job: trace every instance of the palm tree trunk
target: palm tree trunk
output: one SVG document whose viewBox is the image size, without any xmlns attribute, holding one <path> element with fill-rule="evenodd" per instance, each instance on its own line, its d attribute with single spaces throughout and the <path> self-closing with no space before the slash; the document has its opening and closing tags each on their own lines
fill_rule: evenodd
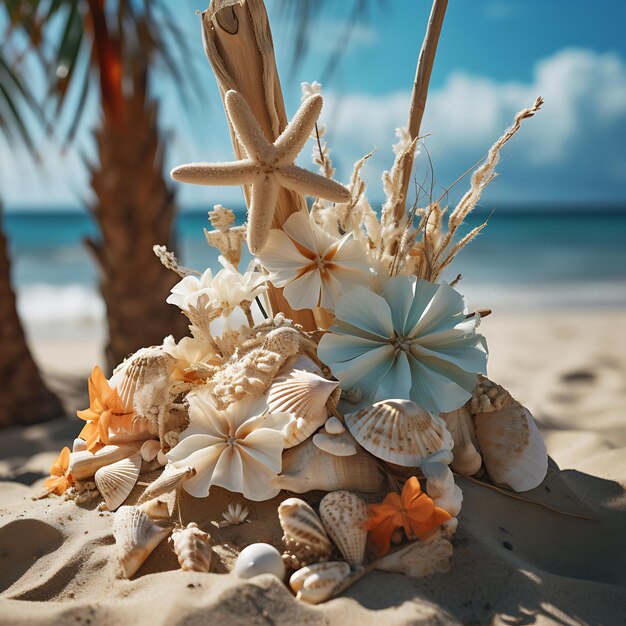
<svg viewBox="0 0 626 626">
<path fill-rule="evenodd" d="M 6 239 L 0 227 L 0 426 L 35 423 L 62 416 L 64 412 L 60 401 L 45 385 L 27 345 L 24 332 L 16 310 L 16 298 L 11 284 L 10 271 L 10 263 Z"/>
<path fill-rule="evenodd" d="M 88 241 L 101 268 L 101 290 L 107 309 L 109 336 L 106 352 L 109 367 L 113 367 L 127 356 L 141 347 L 160 344 L 168 334 L 182 335 L 186 324 L 177 309 L 164 303 L 169 291 L 179 278 L 164 268 L 154 255 L 152 248 L 154 244 L 171 245 L 173 223 L 176 212 L 174 194 L 163 178 L 163 153 L 157 122 L 157 103 L 149 99 L 146 92 L 147 70 L 144 64 L 133 76 L 133 89 L 123 93 L 118 111 L 104 105 L 101 126 L 96 132 L 99 162 L 91 167 L 91 180 L 95 201 L 91 209 L 100 226 L 102 241 Z"/>
</svg>

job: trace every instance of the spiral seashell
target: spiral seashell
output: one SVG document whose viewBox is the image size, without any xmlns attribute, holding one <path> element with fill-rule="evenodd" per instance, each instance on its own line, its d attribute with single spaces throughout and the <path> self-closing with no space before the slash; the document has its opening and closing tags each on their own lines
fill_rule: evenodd
<svg viewBox="0 0 626 626">
<path fill-rule="evenodd" d="M 282 412 L 293 413 L 297 418 L 297 427 L 285 440 L 285 447 L 290 448 L 305 440 L 327 421 L 328 415 L 326 404 L 332 394 L 338 388 L 339 382 L 328 380 L 318 374 L 300 370 L 293 370 L 284 376 L 274 379 L 267 392 L 267 400 L 270 412 Z"/>
<path fill-rule="evenodd" d="M 196 475 L 196 470 L 192 467 L 188 467 L 174 468 L 167 465 L 161 475 L 147 487 L 143 494 L 139 498 L 138 503 L 142 503 L 155 498 L 164 494 L 172 492 L 181 487 L 184 482 Z"/>
<path fill-rule="evenodd" d="M 347 563 L 337 561 L 333 562 L 318 563 L 301 568 L 290 577 L 289 585 L 296 594 L 296 599 L 309 604 L 318 604 L 331 598 L 335 591 L 344 580 L 348 578 L 351 572 L 350 567 Z"/>
<path fill-rule="evenodd" d="M 282 556 L 286 566 L 296 569 L 313 562 L 324 561 L 328 559 L 332 550 L 332 546 L 320 519 L 310 505 L 298 498 L 289 498 L 281 503 L 278 508 L 279 521 L 283 530 L 283 541 L 286 549 Z"/>
<path fill-rule="evenodd" d="M 82 480 L 93 477 L 100 468 L 114 463 L 118 461 L 136 455 L 140 447 L 141 442 L 116 445 L 107 445 L 98 450 L 94 453 L 87 450 L 71 453 L 70 457 L 69 470 L 74 480 Z"/>
<path fill-rule="evenodd" d="M 186 528 L 175 529 L 170 537 L 170 541 L 177 556 L 179 564 L 182 570 L 186 571 L 209 572 L 210 568 L 212 553 L 212 545 L 211 538 L 209 534 L 200 530 L 195 522 L 190 522 Z"/>
<path fill-rule="evenodd" d="M 314 490 L 332 491 L 344 489 L 368 493 L 375 493 L 379 490 L 383 478 L 372 456 L 359 449 L 354 456 L 341 457 L 329 454 L 317 448 L 311 439 L 297 446 L 286 451 L 283 455 L 282 473 L 274 481 L 274 485 L 283 489 L 297 493 L 303 493 Z"/>
<path fill-rule="evenodd" d="M 409 543 L 406 547 L 379 559 L 375 565 L 375 569 L 388 572 L 401 573 L 411 577 L 417 578 L 439 573 L 447 573 L 450 569 L 450 562 L 453 550 L 452 544 L 439 534 L 424 541 L 416 541 Z"/>
<path fill-rule="evenodd" d="M 369 517 L 367 506 L 364 501 L 355 494 L 343 490 L 329 493 L 323 497 L 319 505 L 320 515 L 324 527 L 347 562 L 354 570 L 362 566 L 364 558 L 367 535 L 367 531 L 363 526 Z"/>
<path fill-rule="evenodd" d="M 98 469 L 95 474 L 95 483 L 107 506 L 108 510 L 113 511 L 119 507 L 128 497 L 137 482 L 140 473 L 142 458 L 137 454 L 132 457 L 118 461 L 112 464 Z"/>
<path fill-rule="evenodd" d="M 113 528 L 113 534 L 115 539 L 118 559 L 120 563 L 124 577 L 129 578 L 135 574 L 160 542 L 172 531 L 171 527 L 164 526 L 152 519 L 136 507 L 128 506 L 121 506 L 114 515 Z"/>
<path fill-rule="evenodd" d="M 405 467 L 417 467 L 431 455 L 443 449 L 451 450 L 454 444 L 453 440 L 442 419 L 431 414 L 409 400 L 384 400 L 359 411 L 345 415 L 346 425 L 359 444 L 374 456 L 390 463 Z"/>
<path fill-rule="evenodd" d="M 456 410 L 448 413 L 443 413 L 439 416 L 445 421 L 446 425 L 454 440 L 452 468 L 457 472 L 463 475 L 468 476 L 475 474 L 480 470 L 482 463 L 482 458 L 477 449 L 478 445 L 476 435 L 473 416 L 470 409 L 470 403 L 468 403 Z"/>
</svg>

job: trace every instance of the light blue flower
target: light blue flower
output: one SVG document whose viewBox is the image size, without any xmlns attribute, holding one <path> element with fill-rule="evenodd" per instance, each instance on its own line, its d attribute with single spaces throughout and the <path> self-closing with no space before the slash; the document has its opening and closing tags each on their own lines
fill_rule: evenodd
<svg viewBox="0 0 626 626">
<path fill-rule="evenodd" d="M 381 296 L 363 287 L 355 287 L 339 300 L 335 309 L 336 321 L 319 343 L 318 357 L 330 367 L 344 390 L 356 388 L 373 401 L 384 399 L 410 399 L 420 406 L 436 414 L 457 409 L 470 398 L 479 373 L 486 373 L 487 349 L 484 337 L 476 332 L 479 315 L 467 316 L 463 296 L 446 284 L 436 284 L 411 276 L 399 276 L 386 281 Z"/>
</svg>

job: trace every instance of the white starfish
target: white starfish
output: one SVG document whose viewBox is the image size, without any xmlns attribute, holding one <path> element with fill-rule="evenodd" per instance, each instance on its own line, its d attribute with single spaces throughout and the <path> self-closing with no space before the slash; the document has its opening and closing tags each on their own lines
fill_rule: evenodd
<svg viewBox="0 0 626 626">
<path fill-rule="evenodd" d="M 320 114 L 323 101 L 321 96 L 313 95 L 305 99 L 292 120 L 273 144 L 268 141 L 246 101 L 240 93 L 230 89 L 224 97 L 226 111 L 240 143 L 244 146 L 248 158 L 232 162 L 214 163 L 192 163 L 179 166 L 172 170 L 171 175 L 174 180 L 200 185 L 239 185 L 248 184 L 252 187 L 249 211 L 247 236 L 249 249 L 254 255 L 263 248 L 269 235 L 280 188 L 284 187 L 311 196 L 337 202 L 347 202 L 351 196 L 349 190 L 333 180 L 296 166 L 294 162 L 309 137 Z"/>
</svg>

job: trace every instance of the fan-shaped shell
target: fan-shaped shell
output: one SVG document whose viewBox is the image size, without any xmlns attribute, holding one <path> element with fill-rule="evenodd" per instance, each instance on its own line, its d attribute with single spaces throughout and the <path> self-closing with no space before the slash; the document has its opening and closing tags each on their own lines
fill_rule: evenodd
<svg viewBox="0 0 626 626">
<path fill-rule="evenodd" d="M 454 442 L 442 419 L 431 414 L 411 401 L 394 399 L 381 401 L 368 407 L 345 416 L 346 425 L 359 444 L 376 457 L 388 462 L 405 467 L 416 467 L 431 455 L 443 449 L 451 450 Z"/>
<path fill-rule="evenodd" d="M 289 583 L 292 589 L 296 594 L 297 599 L 310 604 L 318 604 L 331 598 L 338 587 L 351 573 L 350 567 L 347 563 L 335 561 L 335 562 L 318 563 L 301 568 L 290 577 Z"/>
<path fill-rule="evenodd" d="M 140 473 L 142 458 L 137 454 L 132 457 L 118 461 L 110 465 L 98 469 L 95 474 L 95 483 L 109 510 L 113 511 L 119 507 L 128 497 L 137 482 Z"/>
<path fill-rule="evenodd" d="M 447 573 L 450 569 L 450 562 L 453 550 L 452 544 L 440 535 L 438 535 L 425 541 L 415 541 L 410 543 L 403 549 L 385 556 L 376 562 L 375 569 L 383 571 L 400 573 L 417 578 L 437 573 Z"/>
<path fill-rule="evenodd" d="M 166 527 L 155 521 L 137 508 L 129 506 L 121 506 L 115 514 L 113 524 L 113 533 L 116 543 L 117 555 L 124 575 L 127 579 L 134 575 L 156 547 L 171 531 L 171 527 Z"/>
<path fill-rule="evenodd" d="M 293 370 L 285 375 L 275 379 L 270 386 L 267 393 L 267 401 L 270 412 L 282 412 L 293 413 L 298 421 L 295 430 L 285 439 L 285 448 L 292 447 L 303 441 L 324 424 L 328 417 L 328 411 L 326 404 L 332 394 L 338 388 L 339 382 L 328 380 L 318 374 L 302 370 Z"/>
<path fill-rule="evenodd" d="M 132 457 L 139 451 L 140 443 L 129 443 L 120 445 L 108 445 L 98 450 L 94 453 L 87 450 L 71 453 L 70 457 L 69 470 L 74 480 L 82 480 L 93 477 L 98 469 L 116 462 L 122 459 Z"/>
<path fill-rule="evenodd" d="M 382 477 L 375 460 L 360 448 L 354 456 L 342 457 L 329 454 L 317 448 L 311 439 L 287 451 L 283 455 L 283 463 L 282 474 L 275 479 L 274 484 L 282 489 L 298 493 L 303 493 L 314 490 L 332 491 L 342 489 L 371 493 L 376 493 L 379 489 L 382 481 Z"/>
<path fill-rule="evenodd" d="M 288 498 L 281 503 L 278 508 L 279 521 L 283 530 L 283 541 L 285 545 L 285 551 L 283 555 L 283 561 L 291 568 L 296 569 L 310 563 L 327 560 L 332 550 L 332 545 L 320 519 L 310 505 L 298 498 Z"/>
<path fill-rule="evenodd" d="M 142 494 L 137 502 L 142 503 L 164 494 L 169 493 L 181 487 L 184 482 L 197 474 L 195 468 L 186 466 L 179 468 L 175 468 L 167 465 L 161 475 L 147 487 L 143 494 Z"/>
<path fill-rule="evenodd" d="M 177 556 L 179 564 L 182 570 L 188 571 L 209 572 L 210 568 L 212 553 L 212 547 L 211 538 L 209 534 L 199 529 L 195 522 L 191 522 L 186 526 L 188 527 L 174 530 L 170 538 L 174 551 Z"/>
<path fill-rule="evenodd" d="M 355 494 L 342 490 L 329 493 L 322 498 L 319 506 L 320 516 L 326 530 L 347 562 L 352 568 L 357 569 L 363 564 L 367 534 L 367 530 L 362 526 L 368 520 L 368 511 L 366 503 Z"/>
</svg>

